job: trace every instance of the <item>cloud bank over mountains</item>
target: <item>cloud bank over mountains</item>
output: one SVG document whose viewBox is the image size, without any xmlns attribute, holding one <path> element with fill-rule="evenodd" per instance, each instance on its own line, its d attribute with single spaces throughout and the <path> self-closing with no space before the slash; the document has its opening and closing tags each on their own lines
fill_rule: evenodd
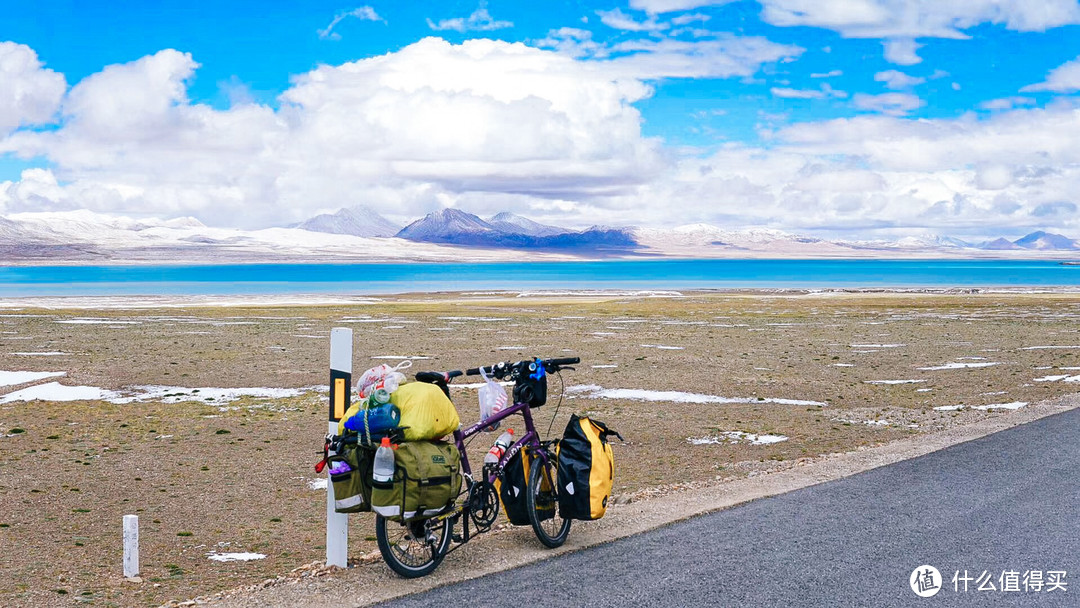
<svg viewBox="0 0 1080 608">
<path fill-rule="evenodd" d="M 74 83 L 42 63 L 35 48 L 0 41 L 0 154 L 44 163 L 0 184 L 0 214 L 81 209 L 138 216 L 195 217 L 208 225 L 251 229 L 285 225 L 361 203 L 398 222 L 445 208 L 463 208 L 486 215 L 513 208 L 542 221 L 581 227 L 596 225 L 674 226 L 695 223 L 833 233 L 1019 235 L 1042 228 L 1069 233 L 1080 231 L 1077 207 L 1080 184 L 1080 98 L 1080 57 L 1057 66 L 1008 97 L 983 101 L 983 112 L 936 119 L 907 117 L 928 102 L 917 90 L 929 81 L 894 68 L 875 72 L 880 93 L 840 91 L 826 84 L 812 90 L 777 82 L 772 94 L 798 103 L 832 99 L 850 105 L 853 115 L 805 122 L 760 122 L 756 141 L 727 141 L 706 149 L 674 147 L 646 127 L 641 107 L 656 98 L 658 88 L 681 79 L 757 79 L 802 59 L 808 49 L 755 35 L 709 30 L 709 16 L 691 11 L 729 3 L 698 0 L 631 0 L 628 8 L 599 11 L 589 18 L 625 35 L 612 42 L 579 27 L 562 27 L 528 43 L 479 38 L 455 43 L 429 36 L 393 52 L 298 73 L 272 104 L 240 100 L 224 108 L 188 98 L 201 61 L 184 50 L 167 48 L 126 63 L 110 65 Z M 992 0 L 919 2 L 895 0 L 761 0 L 760 20 L 773 26 L 823 28 L 846 38 L 880 39 L 885 59 L 900 66 L 920 63 L 920 39 L 967 39 L 973 27 L 989 24 L 1024 33 L 1080 23 L 1080 4 L 1065 0 L 1027 3 Z M 512 22 L 494 19 L 483 6 L 460 23 L 441 16 L 435 30 L 487 30 L 471 22 L 513 27 Z M 1056 95 L 1040 107 L 1019 92 Z M 360 20 L 384 19 L 367 6 Z"/>
</svg>

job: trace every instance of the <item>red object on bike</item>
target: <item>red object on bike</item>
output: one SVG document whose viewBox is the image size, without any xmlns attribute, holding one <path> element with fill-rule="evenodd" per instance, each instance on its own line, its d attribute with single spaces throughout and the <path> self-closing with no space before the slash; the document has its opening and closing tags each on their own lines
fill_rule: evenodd
<svg viewBox="0 0 1080 608">
<path fill-rule="evenodd" d="M 492 463 L 498 463 L 501 459 L 510 445 L 513 443 L 513 430 L 511 427 L 498 438 L 484 459 L 485 464 Z"/>
</svg>

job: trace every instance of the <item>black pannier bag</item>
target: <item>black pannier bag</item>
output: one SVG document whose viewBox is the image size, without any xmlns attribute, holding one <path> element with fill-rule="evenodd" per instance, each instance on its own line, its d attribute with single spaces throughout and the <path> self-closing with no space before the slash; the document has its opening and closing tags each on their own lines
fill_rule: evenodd
<svg viewBox="0 0 1080 608">
<path fill-rule="evenodd" d="M 528 489 L 527 484 L 530 472 L 530 468 L 536 457 L 532 455 L 526 455 L 526 450 L 522 449 L 512 456 L 504 467 L 502 476 L 496 479 L 496 486 L 503 509 L 511 525 L 530 525 L 530 521 L 527 506 Z M 545 517 L 541 512 L 541 520 L 548 519 L 551 515 Z"/>
<path fill-rule="evenodd" d="M 566 519 L 593 520 L 604 516 L 610 499 L 614 475 L 614 465 L 612 449 L 606 438 L 613 435 L 623 440 L 617 432 L 609 429 L 604 423 L 573 414 L 557 447 L 559 512 L 560 516 Z"/>
</svg>

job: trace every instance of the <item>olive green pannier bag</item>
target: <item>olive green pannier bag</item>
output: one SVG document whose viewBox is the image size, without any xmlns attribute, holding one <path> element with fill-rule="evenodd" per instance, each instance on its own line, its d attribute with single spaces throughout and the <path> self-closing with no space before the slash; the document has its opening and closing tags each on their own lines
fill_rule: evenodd
<svg viewBox="0 0 1080 608">
<path fill-rule="evenodd" d="M 364 446 L 351 445 L 344 448 L 339 454 L 329 457 L 327 461 L 331 471 L 335 468 L 335 462 L 343 461 L 349 465 L 350 470 L 343 473 L 330 475 L 330 480 L 333 486 L 335 511 L 341 513 L 367 512 L 371 510 L 372 486 L 372 473 L 374 450 Z"/>
<path fill-rule="evenodd" d="M 393 480 L 389 482 L 372 481 L 371 509 L 386 518 L 395 521 L 407 521 L 441 514 L 451 507 L 461 490 L 460 455 L 455 445 L 447 442 L 411 441 L 400 444 L 395 450 L 395 468 Z"/>
</svg>

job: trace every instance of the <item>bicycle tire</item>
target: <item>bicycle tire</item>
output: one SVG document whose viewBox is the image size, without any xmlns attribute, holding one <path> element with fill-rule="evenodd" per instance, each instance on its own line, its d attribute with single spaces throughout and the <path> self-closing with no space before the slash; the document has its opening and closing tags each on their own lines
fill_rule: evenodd
<svg viewBox="0 0 1080 608">
<path fill-rule="evenodd" d="M 417 578 L 429 574 L 437 568 L 445 556 L 452 539 L 450 518 L 435 520 L 431 519 L 405 523 L 393 522 L 380 515 L 376 515 L 376 538 L 379 550 L 386 564 L 396 573 L 405 578 Z M 429 534 L 435 534 L 438 539 L 431 544 L 415 537 L 422 531 L 425 537 Z"/>
<path fill-rule="evenodd" d="M 553 454 L 547 459 L 537 458 L 531 463 L 526 503 L 530 521 L 537 537 L 541 543 L 550 548 L 557 548 L 567 540 L 572 520 L 560 518 L 558 506 L 558 495 L 557 472 Z"/>
</svg>

